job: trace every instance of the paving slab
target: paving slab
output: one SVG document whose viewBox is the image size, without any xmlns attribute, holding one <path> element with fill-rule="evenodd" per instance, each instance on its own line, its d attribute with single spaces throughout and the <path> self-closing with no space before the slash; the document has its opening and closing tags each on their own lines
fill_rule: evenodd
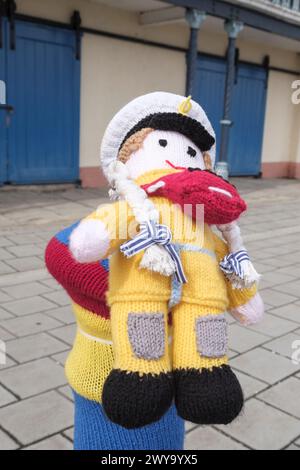
<svg viewBox="0 0 300 470">
<path fill-rule="evenodd" d="M 63 367 L 54 363 L 51 359 L 45 358 L 20 365 L 1 371 L 0 382 L 3 385 L 8 389 L 21 398 L 26 398 L 55 388 L 66 384 L 66 380 Z"/>
<path fill-rule="evenodd" d="M 10 244 L 6 246 L 16 245 L 20 245 L 35 244 L 39 241 L 41 241 L 41 240 L 37 233 L 31 234 L 26 234 L 22 233 L 24 234 L 10 234 L 6 237 L 8 241 Z"/>
<path fill-rule="evenodd" d="M 1 322 L 2 326 L 9 332 L 16 336 L 20 337 L 33 334 L 44 331 L 50 331 L 62 325 L 60 322 L 48 316 L 44 313 L 36 313 L 38 314 L 29 315 L 22 317 L 9 319 Z"/>
<path fill-rule="evenodd" d="M 14 315 L 21 316 L 41 312 L 52 309 L 56 306 L 54 303 L 40 296 L 35 296 L 26 299 L 22 299 L 6 303 L 3 304 L 3 308 Z"/>
<path fill-rule="evenodd" d="M 2 290 L 0 290 L 0 304 L 5 303 L 3 302 L 8 302 L 12 300 L 14 300 Z M 1 271 L 0 273 L 1 275 Z"/>
<path fill-rule="evenodd" d="M 12 259 L 7 261 L 6 263 L 17 271 L 21 272 L 25 272 L 31 270 L 39 269 L 44 267 L 44 260 L 40 258 L 37 256 L 31 256 L 33 257 L 20 258 Z"/>
<path fill-rule="evenodd" d="M 228 435 L 240 441 L 250 448 L 258 450 L 279 450 L 285 447 L 299 435 L 299 420 L 284 413 L 256 399 L 250 399 L 245 406 L 244 414 L 233 423 L 227 426 L 221 426 L 220 429 Z"/>
<path fill-rule="evenodd" d="M 250 331 L 246 328 L 237 324 L 235 324 L 230 326 L 229 333 L 229 346 L 234 350 L 240 353 L 243 353 L 260 345 L 271 339 L 267 336 L 262 334 L 255 331 Z"/>
<path fill-rule="evenodd" d="M 14 255 L 7 250 L 9 249 L 4 248 L 0 248 L 0 261 L 6 261 L 14 258 Z"/>
<path fill-rule="evenodd" d="M 257 398 L 263 401 L 268 403 L 273 406 L 291 415 L 300 419 L 300 381 L 293 377 L 288 379 L 261 393 L 259 395 Z M 300 433 L 300 427 L 299 430 Z"/>
<path fill-rule="evenodd" d="M 53 310 L 47 311 L 47 315 L 52 317 L 53 318 L 57 319 L 57 320 L 66 324 L 72 324 L 76 322 L 75 317 L 73 313 L 72 308 L 69 301 L 68 305 L 64 307 L 59 307 Z"/>
<path fill-rule="evenodd" d="M 291 303 L 297 301 L 297 297 L 292 295 L 287 294 L 274 289 L 263 289 L 261 292 L 262 297 L 265 302 L 273 306 L 273 307 L 277 307 Z"/>
<path fill-rule="evenodd" d="M 198 427 L 191 431 L 186 435 L 185 442 L 185 450 L 246 450 L 246 447 L 232 439 L 226 436 L 220 432 L 212 428 L 206 427 Z"/>
<path fill-rule="evenodd" d="M 8 274 L 16 272 L 15 271 L 15 269 L 6 263 L 2 261 L 0 261 L 0 275 Z"/>
<path fill-rule="evenodd" d="M 10 313 L 6 310 L 0 307 L 0 321 L 5 320 L 10 318 L 14 318 L 14 315 Z"/>
<path fill-rule="evenodd" d="M 21 363 L 30 361 L 64 351 L 69 347 L 66 344 L 54 338 L 46 333 L 37 334 L 13 340 L 7 342 L 7 352 L 10 356 L 18 362 Z"/>
<path fill-rule="evenodd" d="M 8 392 L 5 388 L 0 385 L 0 408 L 13 402 L 17 401 L 17 399 L 12 393 Z"/>
<path fill-rule="evenodd" d="M 46 393 L 27 399 L 0 409 L 0 420 L 2 428 L 14 436 L 24 445 L 32 443 L 47 437 L 52 434 L 59 433 L 65 429 L 70 428 L 73 424 L 73 407 L 72 403 L 61 395 L 54 391 Z"/>
<path fill-rule="evenodd" d="M 53 278 L 50 279 L 42 281 L 42 284 L 48 287 L 52 290 L 57 290 L 61 289 L 61 287 L 59 283 Z"/>
<path fill-rule="evenodd" d="M 272 308 L 269 313 L 280 317 L 284 319 L 292 321 L 296 323 L 300 324 L 300 306 L 296 303 L 292 303 L 278 308 Z"/>
<path fill-rule="evenodd" d="M 57 338 L 62 340 L 66 343 L 70 345 L 74 343 L 75 336 L 76 334 L 77 327 L 74 323 L 74 325 L 69 325 L 65 326 L 52 330 L 51 331 L 51 335 L 52 335 Z"/>
<path fill-rule="evenodd" d="M 279 381 L 293 374 L 296 374 L 300 369 L 300 365 L 294 365 L 291 360 L 261 348 L 256 348 L 256 349 L 241 355 L 231 360 L 231 366 L 257 379 L 270 384 L 274 384 Z"/>
<path fill-rule="evenodd" d="M 14 243 L 7 237 L 5 237 L 1 236 L 0 239 L 0 248 L 3 248 L 8 247 L 14 245 Z"/>
<path fill-rule="evenodd" d="M 72 441 L 74 440 L 74 429 L 73 427 L 63 432 L 63 436 L 64 435 L 69 439 Z"/>
<path fill-rule="evenodd" d="M 60 290 L 48 294 L 44 294 L 43 297 L 60 306 L 69 306 L 70 304 L 70 298 L 66 292 L 62 290 Z"/>
<path fill-rule="evenodd" d="M 298 263 L 297 263 L 293 265 L 293 269 L 292 270 L 293 276 L 297 277 L 295 278 L 300 278 L 300 264 Z M 280 268 L 276 271 L 279 273 L 285 273 L 290 274 L 291 270 L 291 266 L 287 267 Z"/>
<path fill-rule="evenodd" d="M 2 375 L 2 371 L 12 367 L 16 365 L 17 363 L 10 358 L 8 357 L 6 357 L 4 363 L 0 362 L 0 370 Z"/>
<path fill-rule="evenodd" d="M 68 350 L 58 354 L 53 355 L 51 358 L 58 364 L 62 365 L 64 368 L 65 364 L 65 363 L 70 352 L 70 349 Z"/>
<path fill-rule="evenodd" d="M 7 287 L 2 288 L 2 291 L 8 295 L 11 298 L 7 300 L 18 299 L 23 299 L 48 293 L 52 292 L 50 288 L 43 284 L 38 282 L 32 282 L 30 283 L 25 283 L 13 286 Z M 0 296 L 0 302 L 1 300 L 1 294 Z M 4 299 L 3 302 L 7 302 Z"/>
<path fill-rule="evenodd" d="M 294 281 L 286 283 L 282 283 L 274 287 L 275 290 L 291 295 L 295 296 L 299 296 L 298 295 L 300 291 L 300 280 L 294 280 Z"/>
<path fill-rule="evenodd" d="M 27 447 L 23 449 L 25 450 L 38 451 L 58 451 L 73 450 L 73 446 L 71 442 L 67 438 L 62 435 L 58 434 L 49 438 Z"/>
<path fill-rule="evenodd" d="M 253 378 L 237 370 L 233 370 L 236 375 L 242 387 L 244 393 L 244 397 L 246 400 L 260 393 L 260 392 L 268 387 L 268 385 L 259 380 Z"/>
<path fill-rule="evenodd" d="M 13 254 L 16 257 L 22 258 L 39 255 L 42 255 L 44 251 L 44 246 L 43 248 L 35 243 L 34 244 L 30 244 L 22 245 L 12 246 L 8 248 L 7 249 L 8 252 Z"/>
<path fill-rule="evenodd" d="M 13 440 L 4 432 L 0 430 L 0 450 L 6 451 L 9 450 L 15 450 L 19 448 L 19 445 Z"/>
<path fill-rule="evenodd" d="M 249 329 L 270 337 L 275 338 L 296 330 L 298 328 L 298 324 L 289 320 L 284 319 L 273 315 L 268 312 L 264 316 L 263 320 L 259 323 L 255 325 L 250 326 Z"/>
<path fill-rule="evenodd" d="M 27 283 L 33 281 L 39 281 L 48 279 L 50 276 L 46 269 L 36 269 L 23 272 L 18 273 L 14 272 L 10 274 L 2 275 L 0 277 L 0 287 L 4 287 L 21 284 L 22 283 Z"/>
<path fill-rule="evenodd" d="M 57 389 L 59 393 L 60 393 L 67 398 L 72 401 L 74 401 L 73 391 L 69 385 L 65 385 L 67 386 L 61 387 Z"/>
<path fill-rule="evenodd" d="M 263 345 L 264 348 L 281 355 L 287 358 L 291 359 L 293 354 L 295 353 L 295 349 L 298 348 L 300 351 L 300 333 L 295 332 L 283 336 L 274 340 Z M 300 353 L 299 358 L 300 360 Z"/>
</svg>

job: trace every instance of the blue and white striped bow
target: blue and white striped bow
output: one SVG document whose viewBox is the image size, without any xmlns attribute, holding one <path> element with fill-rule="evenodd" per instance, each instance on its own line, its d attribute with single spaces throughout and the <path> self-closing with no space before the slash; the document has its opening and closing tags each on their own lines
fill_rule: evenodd
<svg viewBox="0 0 300 470">
<path fill-rule="evenodd" d="M 250 259 L 248 254 L 246 250 L 242 250 L 235 253 L 232 253 L 226 256 L 220 263 L 220 267 L 223 272 L 228 276 L 230 276 L 234 275 L 242 279 L 244 278 L 244 271 L 241 263 L 244 261 L 249 261 Z"/>
<path fill-rule="evenodd" d="M 165 225 L 158 224 L 152 221 L 151 221 L 140 224 L 141 231 L 137 236 L 121 245 L 120 250 L 125 256 L 130 257 L 146 249 L 155 244 L 163 246 L 167 250 L 175 264 L 176 271 L 175 273 L 177 278 L 180 283 L 187 283 L 180 257 L 171 241 L 172 237 L 170 229 Z"/>
</svg>

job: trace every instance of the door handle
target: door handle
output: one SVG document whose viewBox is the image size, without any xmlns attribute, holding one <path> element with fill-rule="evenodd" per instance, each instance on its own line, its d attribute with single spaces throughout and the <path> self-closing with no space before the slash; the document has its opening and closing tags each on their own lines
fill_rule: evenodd
<svg viewBox="0 0 300 470">
<path fill-rule="evenodd" d="M 13 113 L 14 109 L 14 107 L 10 105 L 2 104 L 0 104 L 0 111 L 2 110 L 7 112 L 8 113 Z"/>
<path fill-rule="evenodd" d="M 6 112 L 5 122 L 6 128 L 9 128 L 11 123 L 11 115 L 12 115 L 14 111 L 14 107 L 10 105 L 2 104 L 0 104 L 0 111 L 2 110 Z"/>
</svg>

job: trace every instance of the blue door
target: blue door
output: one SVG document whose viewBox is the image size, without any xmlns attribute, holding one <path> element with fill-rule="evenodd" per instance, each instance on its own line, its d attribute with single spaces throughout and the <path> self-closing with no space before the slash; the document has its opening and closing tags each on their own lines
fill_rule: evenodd
<svg viewBox="0 0 300 470">
<path fill-rule="evenodd" d="M 258 175 L 261 170 L 261 156 L 265 115 L 267 74 L 263 67 L 240 63 L 236 72 L 236 82 L 233 89 L 232 108 L 231 114 L 233 122 L 230 135 L 229 156 L 229 164 L 230 174 L 234 176 L 241 175 Z M 224 59 L 201 57 L 198 58 L 197 78 L 194 96 L 201 104 L 207 112 L 217 135 L 217 146 L 220 142 L 221 134 L 220 121 L 223 115 L 224 94 L 225 90 L 226 63 Z"/>
<path fill-rule="evenodd" d="M 80 62 L 76 60 L 74 33 L 70 31 L 18 21 L 16 25 L 16 48 L 12 51 L 7 44 L 6 54 L 7 101 L 14 107 L 14 113 L 8 131 L 7 181 L 14 184 L 28 184 L 73 182 L 78 179 L 79 167 L 79 108 L 80 86 Z"/>
<path fill-rule="evenodd" d="M 7 178 L 7 141 L 6 118 L 6 111 L 0 108 L 0 186 Z M 6 87 L 6 77 L 5 56 L 6 36 L 4 32 L 1 33 L 3 34 L 2 41 L 3 43 L 0 49 L 0 88 L 1 86 L 0 95 L 0 105 L 4 103 L 4 99 Z"/>
</svg>

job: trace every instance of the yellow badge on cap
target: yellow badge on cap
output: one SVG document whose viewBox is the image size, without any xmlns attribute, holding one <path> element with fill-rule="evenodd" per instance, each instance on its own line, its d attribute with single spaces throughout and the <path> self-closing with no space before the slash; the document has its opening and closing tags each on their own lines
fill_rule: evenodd
<svg viewBox="0 0 300 470">
<path fill-rule="evenodd" d="M 178 112 L 183 115 L 187 115 L 191 110 L 192 108 L 192 104 L 191 102 L 192 96 L 190 95 L 180 104 L 178 108 Z"/>
</svg>

